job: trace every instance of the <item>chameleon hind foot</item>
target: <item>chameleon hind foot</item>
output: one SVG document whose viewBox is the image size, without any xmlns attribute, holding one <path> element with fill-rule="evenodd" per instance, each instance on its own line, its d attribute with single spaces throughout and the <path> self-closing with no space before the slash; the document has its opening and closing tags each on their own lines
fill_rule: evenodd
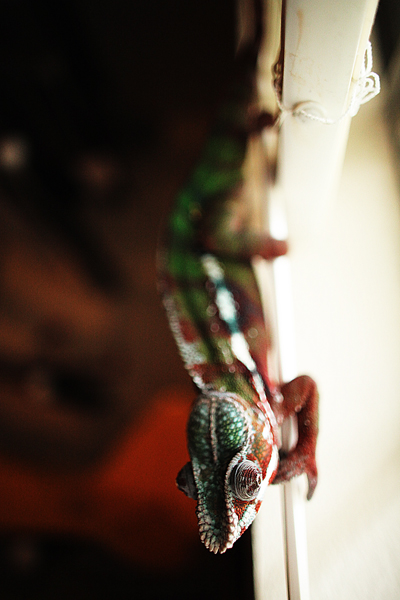
<svg viewBox="0 0 400 600">
<path fill-rule="evenodd" d="M 286 254 L 288 250 L 288 246 L 286 241 L 282 240 L 278 240 L 267 235 L 260 235 L 259 237 L 258 248 L 256 248 L 254 254 L 268 260 L 273 259 Z"/>
<path fill-rule="evenodd" d="M 241 232 L 229 232 L 229 230 L 223 232 L 223 236 L 209 236 L 206 240 L 205 247 L 210 251 L 215 253 L 216 255 L 240 261 L 248 261 L 257 256 L 269 260 L 273 259 L 286 254 L 288 250 L 287 241 L 275 239 L 267 234 L 249 232 L 245 231 Z"/>
</svg>

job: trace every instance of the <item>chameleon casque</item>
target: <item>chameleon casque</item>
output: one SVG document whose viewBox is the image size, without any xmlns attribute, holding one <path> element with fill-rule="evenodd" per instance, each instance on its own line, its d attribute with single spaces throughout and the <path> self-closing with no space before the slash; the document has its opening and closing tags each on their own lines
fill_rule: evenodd
<svg viewBox="0 0 400 600">
<path fill-rule="evenodd" d="M 259 293 L 250 260 L 255 254 L 269 260 L 286 252 L 286 243 L 247 230 L 245 220 L 236 216 L 236 209 L 246 205 L 246 184 L 242 171 L 249 137 L 260 134 L 261 129 L 273 119 L 264 113 L 256 115 L 254 93 L 257 50 L 250 47 L 237 61 L 237 76 L 227 99 L 216 117 L 214 126 L 199 161 L 183 189 L 179 193 L 170 216 L 165 239 L 159 254 L 159 284 L 170 325 L 184 364 L 200 393 L 193 405 L 187 427 L 187 438 L 190 461 L 178 474 L 177 487 L 198 502 L 196 510 L 201 540 L 211 552 L 222 553 L 229 549 L 253 521 L 259 510 L 267 484 L 282 482 L 304 472 L 308 475 L 308 499 L 312 496 L 317 483 L 315 451 L 318 428 L 318 395 L 316 385 L 311 378 L 303 376 L 281 386 L 274 385 L 269 381 L 266 358 L 268 339 Z M 293 413 L 298 416 L 298 439 L 296 447 L 286 454 L 279 455 L 278 426 Z"/>
</svg>

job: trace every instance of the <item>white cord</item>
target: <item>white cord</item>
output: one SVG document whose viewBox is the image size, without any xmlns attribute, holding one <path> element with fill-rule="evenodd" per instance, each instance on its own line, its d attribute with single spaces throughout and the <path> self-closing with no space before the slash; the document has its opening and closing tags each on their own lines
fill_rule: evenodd
<svg viewBox="0 0 400 600">
<path fill-rule="evenodd" d="M 278 106 L 281 112 L 279 119 L 279 124 L 281 124 L 284 118 L 289 114 L 302 119 L 315 121 L 320 123 L 333 125 L 338 123 L 348 116 L 353 117 L 357 114 L 361 105 L 366 103 L 379 94 L 381 88 L 379 75 L 371 71 L 373 67 L 372 46 L 369 40 L 365 52 L 360 75 L 355 87 L 350 103 L 346 111 L 339 118 L 334 120 L 326 118 L 317 113 L 322 111 L 318 104 L 311 101 L 306 101 L 298 103 L 291 109 L 284 107 L 277 93 L 277 98 Z"/>
</svg>

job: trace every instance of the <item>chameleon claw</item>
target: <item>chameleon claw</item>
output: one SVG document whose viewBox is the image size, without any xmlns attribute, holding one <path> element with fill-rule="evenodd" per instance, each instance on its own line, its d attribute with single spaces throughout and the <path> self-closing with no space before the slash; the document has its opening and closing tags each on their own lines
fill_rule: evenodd
<svg viewBox="0 0 400 600">
<path fill-rule="evenodd" d="M 311 500 L 312 497 L 314 493 L 315 489 L 317 485 L 318 479 L 317 473 L 315 471 L 315 475 L 313 475 L 307 474 L 308 482 L 308 487 L 307 500 Z"/>
</svg>

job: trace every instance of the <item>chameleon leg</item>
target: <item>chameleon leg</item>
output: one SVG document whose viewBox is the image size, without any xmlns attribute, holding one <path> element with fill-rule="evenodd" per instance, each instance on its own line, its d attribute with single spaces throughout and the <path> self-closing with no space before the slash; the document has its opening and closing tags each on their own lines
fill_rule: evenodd
<svg viewBox="0 0 400 600">
<path fill-rule="evenodd" d="M 288 249 L 287 242 L 283 240 L 278 240 L 273 238 L 266 234 L 255 234 L 248 234 L 247 242 L 243 242 L 243 249 L 247 252 L 249 257 L 255 256 L 259 256 L 265 259 L 272 259 L 286 254 Z"/>
<path fill-rule="evenodd" d="M 265 259 L 270 260 L 286 254 L 288 249 L 286 241 L 275 239 L 266 234 L 249 232 L 241 232 L 233 233 L 228 231 L 222 231 L 222 234 L 210 236 L 206 239 L 205 245 L 208 250 L 226 258 L 231 258 L 237 260 L 248 261 L 255 256 L 259 256 Z"/>
<path fill-rule="evenodd" d="M 308 490 L 307 499 L 311 498 L 317 484 L 317 470 L 315 456 L 316 444 L 318 432 L 318 391 L 315 383 L 309 376 L 300 376 L 280 388 L 283 398 L 282 403 L 272 402 L 272 407 L 279 423 L 289 416 L 297 414 L 298 424 L 298 440 L 295 448 L 286 453 L 282 453 L 277 474 L 273 483 L 281 483 L 305 472 L 308 478 Z"/>
<path fill-rule="evenodd" d="M 212 206 L 208 207 L 207 212 L 204 216 L 203 223 L 200 229 L 199 238 L 205 250 L 224 258 L 239 261 L 249 261 L 255 256 L 259 256 L 265 259 L 269 260 L 285 254 L 288 249 L 286 241 L 274 239 L 269 234 L 252 231 L 248 226 L 248 211 L 246 186 L 241 183 L 231 190 L 229 198 L 214 202 Z"/>
</svg>

